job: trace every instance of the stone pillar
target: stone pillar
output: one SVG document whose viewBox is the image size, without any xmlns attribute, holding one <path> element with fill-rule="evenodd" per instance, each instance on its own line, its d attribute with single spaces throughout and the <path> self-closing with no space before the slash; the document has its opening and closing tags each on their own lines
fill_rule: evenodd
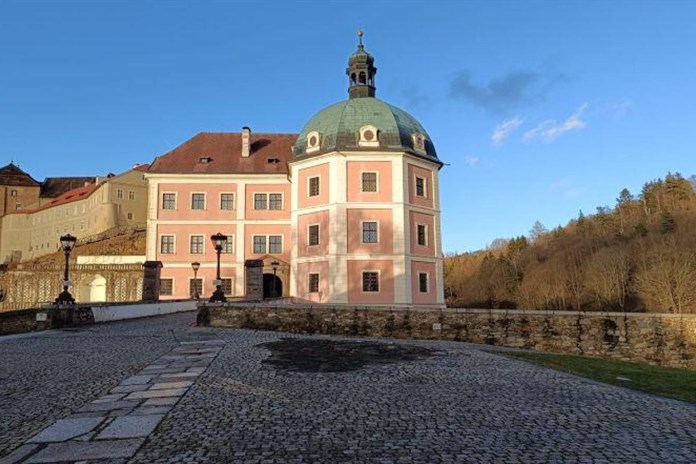
<svg viewBox="0 0 696 464">
<path fill-rule="evenodd" d="M 142 301 L 158 301 L 160 292 L 160 281 L 161 269 L 163 266 L 161 261 L 145 261 L 143 264 L 143 278 Z"/>
</svg>

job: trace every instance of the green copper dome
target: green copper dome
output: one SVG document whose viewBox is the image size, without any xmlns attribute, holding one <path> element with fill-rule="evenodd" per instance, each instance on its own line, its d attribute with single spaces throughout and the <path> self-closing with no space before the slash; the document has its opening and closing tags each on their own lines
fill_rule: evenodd
<svg viewBox="0 0 696 464">
<path fill-rule="evenodd" d="M 416 119 L 405 111 L 373 97 L 361 97 L 339 102 L 324 109 L 311 118 L 301 132 L 294 147 L 294 157 L 299 158 L 317 155 L 337 150 L 356 151 L 406 151 L 430 159 L 437 160 L 435 148 L 426 131 Z M 366 126 L 374 126 L 377 130 L 377 140 L 372 143 L 361 143 L 360 129 Z M 309 140 L 315 143 L 315 149 L 308 145 L 308 135 L 314 132 L 319 133 L 319 140 Z M 421 141 L 422 145 L 419 145 L 419 136 Z"/>
</svg>

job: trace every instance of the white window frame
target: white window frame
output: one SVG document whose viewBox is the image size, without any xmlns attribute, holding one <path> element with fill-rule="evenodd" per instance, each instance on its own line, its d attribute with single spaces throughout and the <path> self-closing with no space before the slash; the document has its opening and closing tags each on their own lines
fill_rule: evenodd
<svg viewBox="0 0 696 464">
<path fill-rule="evenodd" d="M 284 249 L 285 249 L 284 244 L 284 234 L 268 234 L 267 237 L 267 246 L 268 254 L 274 253 L 277 254 L 282 254 Z M 272 236 L 276 236 L 280 237 L 280 251 L 278 252 L 271 252 L 270 247 L 270 237 Z"/>
<path fill-rule="evenodd" d="M 285 206 L 284 196 L 283 192 L 268 192 L 267 202 L 268 210 L 271 211 L 283 211 Z M 271 206 L 271 200 L 270 196 L 273 195 L 280 195 L 280 201 L 281 207 L 278 209 L 272 209 Z"/>
<path fill-rule="evenodd" d="M 231 211 L 236 210 L 236 197 L 235 192 L 220 192 L 220 197 L 219 207 L 221 211 Z M 232 197 L 232 207 L 228 209 L 222 207 L 223 202 L 222 197 L 224 195 L 231 195 Z"/>
<path fill-rule="evenodd" d="M 207 206 L 207 196 L 205 192 L 191 192 L 190 197 L 190 209 L 193 211 L 205 211 Z M 203 195 L 203 207 L 201 208 L 194 208 L 193 205 L 193 199 L 194 195 Z"/>
<path fill-rule="evenodd" d="M 206 251 L 206 236 L 202 234 L 189 234 L 189 254 L 194 255 L 204 255 Z M 195 237 L 202 237 L 202 251 L 199 253 L 194 253 L 192 249 L 192 238 Z"/>
<path fill-rule="evenodd" d="M 366 269 L 361 271 L 361 292 L 363 293 L 372 294 L 381 293 L 381 287 L 382 289 L 381 280 L 381 271 L 372 269 Z M 364 273 L 377 273 L 377 283 L 378 291 L 366 291 L 364 284 Z"/>
<path fill-rule="evenodd" d="M 199 293 L 199 297 L 202 297 L 204 292 L 205 286 L 205 277 L 203 276 L 197 276 L 195 279 L 201 281 L 201 290 Z M 193 298 L 193 295 L 191 295 L 191 284 L 194 279 L 191 275 L 188 278 L 187 297 Z"/>
<path fill-rule="evenodd" d="M 361 192 L 364 193 L 378 193 L 380 189 L 379 190 L 380 184 L 380 172 L 378 171 L 361 171 L 360 182 L 361 180 Z M 368 173 L 375 174 L 376 189 L 373 191 L 368 191 L 364 190 L 364 182 L 363 175 Z"/>
<path fill-rule="evenodd" d="M 361 224 L 360 229 L 360 235 L 361 243 L 370 245 L 379 244 L 380 242 L 380 220 L 363 220 L 359 223 Z M 364 223 L 376 223 L 376 233 L 377 237 L 375 242 L 364 242 Z"/>
<path fill-rule="evenodd" d="M 321 176 L 317 175 L 313 175 L 315 176 L 308 177 L 307 180 L 307 197 L 310 198 L 315 198 L 320 196 L 321 192 Z M 311 183 L 313 179 L 317 179 L 317 193 L 313 196 L 311 189 Z"/>
<path fill-rule="evenodd" d="M 416 244 L 419 246 L 423 246 L 427 247 L 428 245 L 428 225 L 426 224 L 420 223 L 416 223 Z M 424 229 L 424 244 L 419 243 L 419 227 L 421 227 L 421 225 Z"/>
<path fill-rule="evenodd" d="M 177 245 L 176 234 L 161 234 L 160 233 L 158 242 L 159 242 L 158 250 L 158 254 L 169 255 L 177 254 L 176 253 Z M 169 253 L 162 252 L 162 238 L 166 236 L 167 237 L 172 237 L 173 239 L 173 252 Z"/>
<path fill-rule="evenodd" d="M 362 147 L 380 147 L 379 134 L 379 130 L 375 126 L 371 125 L 364 125 L 359 130 L 359 138 L 358 145 Z M 364 133 L 371 130 L 374 134 L 374 140 L 366 140 Z"/>
<path fill-rule="evenodd" d="M 256 234 L 251 236 L 251 249 L 252 247 L 251 253 L 254 254 L 268 254 L 268 235 Z M 265 241 L 264 242 L 264 250 L 260 252 L 257 252 L 255 248 L 255 238 L 258 237 L 264 237 Z"/>
<path fill-rule="evenodd" d="M 318 272 L 310 272 L 306 275 L 308 275 L 307 279 L 307 293 L 319 293 L 320 289 L 320 273 Z M 317 277 L 317 284 L 316 291 L 313 291 L 311 287 L 311 276 L 313 276 L 314 275 L 318 276 Z"/>
<path fill-rule="evenodd" d="M 178 192 L 162 192 L 161 195 L 161 199 L 160 206 L 161 210 L 166 211 L 176 211 L 178 208 Z M 164 196 L 167 195 L 174 195 L 174 207 L 172 208 L 165 208 L 164 205 Z"/>
<path fill-rule="evenodd" d="M 235 242 L 235 234 L 224 234 L 227 236 L 227 240 L 224 245 L 221 254 L 232 255 L 236 253 Z M 225 250 L 228 246 L 231 250 L 230 252 L 226 252 Z"/>
<path fill-rule="evenodd" d="M 321 243 L 321 228 L 320 223 L 313 223 L 307 225 L 307 246 L 310 247 L 315 247 L 320 245 Z M 317 243 L 312 245 L 311 240 L 311 233 L 310 229 L 314 226 L 317 226 Z"/>
<path fill-rule="evenodd" d="M 419 176 L 420 175 L 414 175 L 414 195 L 418 198 L 428 199 L 428 192 L 427 185 L 428 187 L 427 178 Z M 419 195 L 418 192 L 418 179 L 421 179 L 423 182 L 423 195 Z"/>
</svg>

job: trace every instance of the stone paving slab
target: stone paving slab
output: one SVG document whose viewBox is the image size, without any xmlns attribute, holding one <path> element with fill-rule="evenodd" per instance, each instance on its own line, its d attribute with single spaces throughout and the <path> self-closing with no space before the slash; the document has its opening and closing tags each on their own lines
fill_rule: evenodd
<svg viewBox="0 0 696 464">
<path fill-rule="evenodd" d="M 114 419 L 109 425 L 96 436 L 96 440 L 110 439 L 147 437 L 156 427 L 161 421 L 164 416 L 162 413 L 158 415 L 131 415 Z"/>
<path fill-rule="evenodd" d="M 105 419 L 102 417 L 94 417 L 92 418 L 81 418 L 63 419 L 58 421 L 30 439 L 29 442 L 34 443 L 59 442 L 71 439 L 85 434 L 96 428 Z"/>
<path fill-rule="evenodd" d="M 46 463 L 52 463 L 64 461 L 68 461 L 72 462 L 77 461 L 105 459 L 126 458 L 132 456 L 143 443 L 145 439 L 129 439 L 127 440 L 110 440 L 86 442 L 77 442 L 73 441 L 61 443 L 51 444 L 26 460 L 25 462 L 29 464 Z"/>
<path fill-rule="evenodd" d="M 153 398 L 174 397 L 180 397 L 186 392 L 186 388 L 175 388 L 173 389 L 164 389 L 156 390 L 140 391 L 131 393 L 125 398 L 128 400 L 136 400 Z"/>
<path fill-rule="evenodd" d="M 154 390 L 175 389 L 186 388 L 190 387 L 193 383 L 192 381 L 179 381 L 175 382 L 167 382 L 159 383 L 155 382 L 150 386 L 149 390 Z"/>
</svg>

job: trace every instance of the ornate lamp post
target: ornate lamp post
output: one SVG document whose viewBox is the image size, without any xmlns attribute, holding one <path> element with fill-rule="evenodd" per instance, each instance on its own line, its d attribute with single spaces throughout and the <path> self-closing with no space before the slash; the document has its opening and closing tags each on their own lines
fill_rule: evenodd
<svg viewBox="0 0 696 464">
<path fill-rule="evenodd" d="M 65 255 L 65 263 L 63 285 L 63 290 L 55 301 L 55 304 L 73 304 L 75 301 L 68 289 L 71 284 L 69 280 L 69 256 L 75 245 L 77 240 L 77 238 L 69 234 L 60 237 L 60 241 L 61 247 Z"/>
<path fill-rule="evenodd" d="M 277 293 L 276 281 L 277 277 L 277 270 L 279 265 L 279 261 L 272 261 L 271 264 L 273 270 L 274 280 L 273 278 L 272 293 L 272 297 L 275 298 L 278 296 Z"/>
<path fill-rule="evenodd" d="M 197 273 L 200 267 L 200 263 L 198 262 L 197 262 L 190 263 L 194 273 L 194 296 L 193 294 L 194 299 L 198 300 L 200 297 L 198 290 L 197 281 Z"/>
<path fill-rule="evenodd" d="M 222 234 L 218 232 L 217 234 L 211 236 L 211 241 L 213 242 L 217 255 L 217 270 L 216 279 L 214 283 L 216 285 L 216 289 L 213 293 L 209 300 L 211 302 L 225 302 L 226 300 L 224 293 L 221 287 L 222 283 L 220 273 L 220 257 L 223 247 L 227 240 L 227 236 Z"/>
</svg>

